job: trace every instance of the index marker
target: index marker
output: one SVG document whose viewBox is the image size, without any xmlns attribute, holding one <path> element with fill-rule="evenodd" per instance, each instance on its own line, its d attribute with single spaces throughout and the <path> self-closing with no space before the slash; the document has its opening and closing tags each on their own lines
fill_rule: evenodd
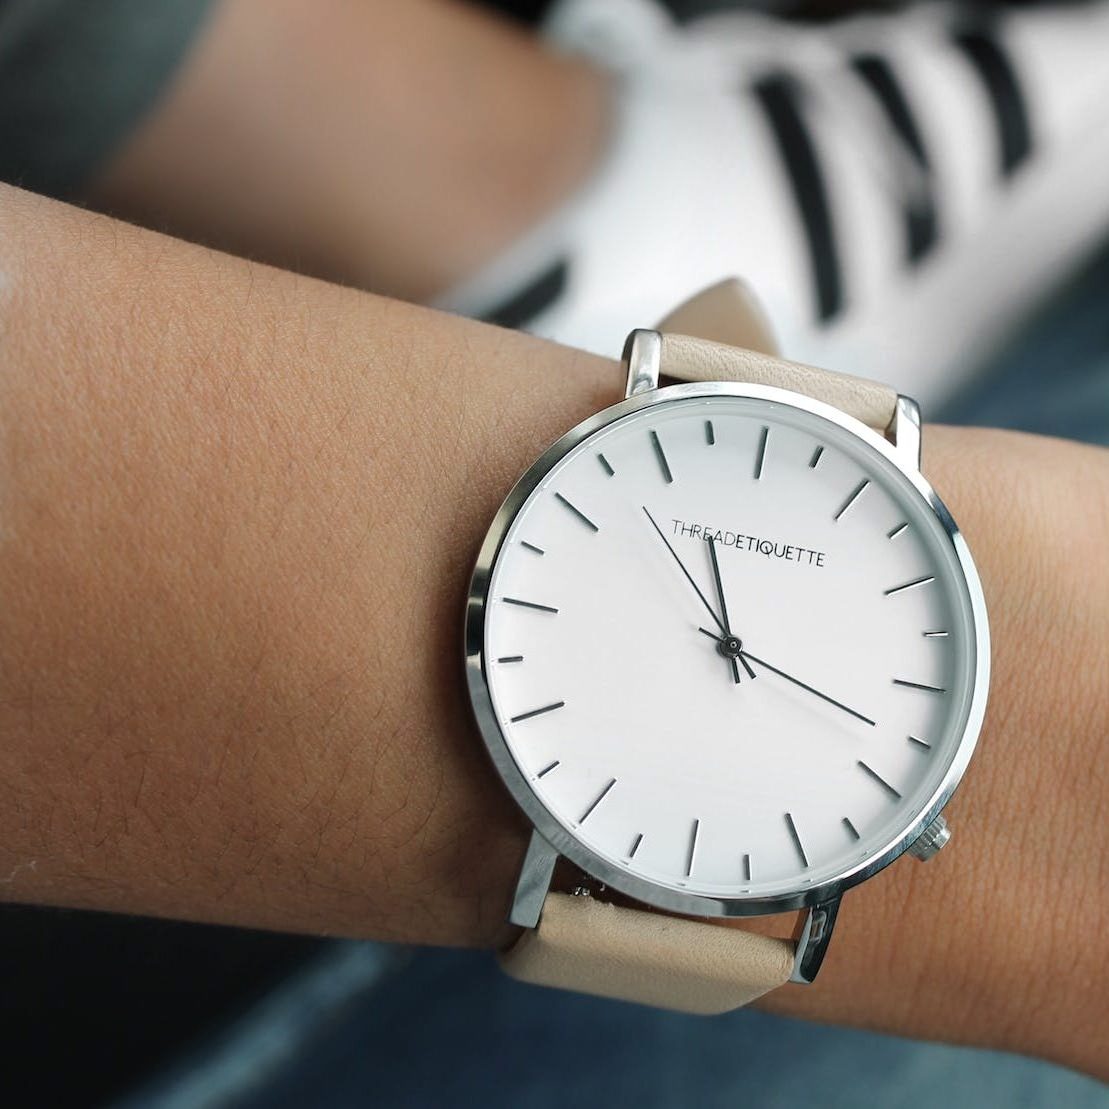
<svg viewBox="0 0 1109 1109">
<path fill-rule="evenodd" d="M 674 479 L 668 461 L 661 443 L 656 431 L 650 430 L 649 435 L 658 461 L 662 472 L 663 477 L 666 483 L 673 483 Z"/>
<path fill-rule="evenodd" d="M 885 590 L 884 591 L 884 596 L 890 596 L 935 581 L 934 576 L 928 575 Z"/>
<path fill-rule="evenodd" d="M 556 607 L 505 596 L 501 598 L 504 603 L 516 606 L 554 614 L 558 613 L 558 608 Z"/>
<path fill-rule="evenodd" d="M 865 479 L 858 484 L 834 516 L 833 519 L 838 522 L 845 513 L 851 508 L 858 498 L 870 484 L 869 479 Z"/>
<path fill-rule="evenodd" d="M 584 524 L 594 532 L 599 532 L 599 527 L 589 517 L 570 501 L 561 492 L 555 492 L 556 499 L 561 503 Z"/>
<path fill-rule="evenodd" d="M 789 832 L 791 838 L 803 865 L 806 869 L 810 865 L 802 844 L 793 818 L 791 813 L 787 812 L 784 815 Z"/>
<path fill-rule="evenodd" d="M 685 876 L 690 877 L 692 873 L 699 831 L 700 819 L 694 819 L 692 827 Z"/>
<path fill-rule="evenodd" d="M 594 811 L 612 789 L 616 783 L 616 778 L 612 778 L 595 799 L 588 807 L 578 821 L 579 825 L 583 823 Z"/>
<path fill-rule="evenodd" d="M 857 764 L 863 771 L 886 791 L 889 795 L 895 799 L 900 800 L 902 796 L 900 792 L 877 773 L 875 770 L 862 760 L 858 760 Z"/>
<path fill-rule="evenodd" d="M 559 709 L 565 705 L 564 700 L 531 710 L 510 718 L 511 723 L 520 722 Z"/>
<path fill-rule="evenodd" d="M 764 466 L 769 430 L 768 426 L 763 426 L 758 449 L 754 475 L 755 480 L 761 479 Z"/>
<path fill-rule="evenodd" d="M 939 693 L 947 693 L 945 688 L 930 685 L 901 679 L 893 678 L 893 684 L 909 688 Z"/>
</svg>

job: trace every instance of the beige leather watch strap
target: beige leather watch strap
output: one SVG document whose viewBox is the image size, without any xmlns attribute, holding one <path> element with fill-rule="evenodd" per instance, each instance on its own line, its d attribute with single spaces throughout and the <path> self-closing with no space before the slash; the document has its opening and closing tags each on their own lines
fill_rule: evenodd
<svg viewBox="0 0 1109 1109">
<path fill-rule="evenodd" d="M 731 381 L 770 385 L 798 392 L 834 406 L 882 433 L 886 431 L 894 417 L 898 395 L 894 390 L 880 383 L 777 358 L 777 345 L 766 318 L 746 283 L 731 277 L 699 292 L 668 314 L 656 327 L 662 334 L 661 370 L 664 375 L 683 381 Z"/>
<path fill-rule="evenodd" d="M 678 306 L 655 326 L 659 332 L 687 335 L 773 356 L 779 352 L 769 321 L 747 283 L 733 277 L 702 290 Z"/>
<path fill-rule="evenodd" d="M 836 407 L 883 434 L 895 418 L 897 391 L 879 383 L 685 335 L 662 334 L 661 370 L 663 374 L 685 381 L 732 381 L 774 386 L 800 393 Z"/>
<path fill-rule="evenodd" d="M 530 983 L 564 988 L 696 1014 L 715 1014 L 741 1007 L 789 980 L 794 962 L 793 943 L 707 923 L 641 910 L 618 907 L 589 896 L 549 893 L 537 929 L 527 931 L 500 960 L 511 976 Z"/>
</svg>

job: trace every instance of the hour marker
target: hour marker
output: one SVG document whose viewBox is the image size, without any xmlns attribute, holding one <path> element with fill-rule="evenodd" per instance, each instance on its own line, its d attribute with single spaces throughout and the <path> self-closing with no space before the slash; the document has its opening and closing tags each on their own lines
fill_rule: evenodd
<svg viewBox="0 0 1109 1109">
<path fill-rule="evenodd" d="M 896 526 L 887 533 L 887 538 L 891 539 L 896 537 L 905 531 L 909 527 L 908 522 L 903 522 Z"/>
<path fill-rule="evenodd" d="M 862 760 L 858 760 L 857 765 L 890 794 L 895 799 L 901 799 L 901 793 L 886 781 L 872 768 Z"/>
<path fill-rule="evenodd" d="M 715 433 L 713 424 L 711 420 L 705 420 L 705 434 L 707 445 L 715 445 Z"/>
<path fill-rule="evenodd" d="M 890 596 L 909 589 L 929 583 L 935 580 L 934 576 L 925 576 L 886 590 L 883 595 Z"/>
<path fill-rule="evenodd" d="M 869 479 L 864 479 L 852 492 L 834 516 L 834 521 L 839 521 L 842 516 L 847 512 L 870 483 Z"/>
<path fill-rule="evenodd" d="M 535 610 L 557 614 L 559 610 L 555 607 L 527 601 L 520 599 L 508 597 L 502 597 L 504 603 Z"/>
<path fill-rule="evenodd" d="M 803 847 L 793 818 L 791 813 L 787 812 L 784 816 L 789 832 L 791 838 L 801 860 L 803 866 L 807 869 L 810 865 Z"/>
<path fill-rule="evenodd" d="M 926 684 L 899 679 L 893 679 L 893 683 L 900 686 L 927 691 L 941 693 L 945 693 L 946 689 Z"/>
<path fill-rule="evenodd" d="M 744 881 L 749 882 L 752 880 L 751 864 L 751 855 L 747 852 L 743 857 L 743 873 Z"/>
<path fill-rule="evenodd" d="M 842 823 L 843 825 L 853 839 L 857 841 L 861 838 L 859 833 L 851 821 L 848 817 L 842 817 Z"/>
<path fill-rule="evenodd" d="M 537 778 L 542 778 L 547 774 L 555 769 L 560 764 L 560 760 L 555 760 L 537 773 Z"/>
<path fill-rule="evenodd" d="M 514 663 L 521 662 L 525 659 L 523 655 L 517 655 L 513 656 L 503 656 L 496 659 L 497 663 Z"/>
<path fill-rule="evenodd" d="M 610 791 L 616 783 L 616 779 L 612 778 L 579 819 L 578 823 L 581 824 L 588 818 Z"/>
<path fill-rule="evenodd" d="M 661 469 L 664 480 L 668 483 L 673 483 L 673 476 L 671 471 L 664 451 L 658 436 L 654 430 L 650 430 L 649 434 L 657 458 Z"/>
<path fill-rule="evenodd" d="M 599 531 L 598 526 L 578 508 L 573 504 L 560 492 L 556 492 L 555 497 L 583 523 L 595 532 Z"/>
<path fill-rule="evenodd" d="M 824 449 L 823 445 L 818 445 L 809 462 L 809 468 L 815 469 L 819 463 L 823 453 Z"/>
<path fill-rule="evenodd" d="M 534 709 L 510 718 L 510 722 L 514 723 L 529 719 L 564 707 L 565 701 L 561 701 L 538 708 Z"/>
<path fill-rule="evenodd" d="M 602 467 L 608 476 L 614 476 L 615 472 L 613 468 L 603 453 L 598 453 L 597 457 Z"/>
<path fill-rule="evenodd" d="M 627 855 L 628 860 L 633 859 L 643 839 L 643 833 L 638 833 L 632 843 Z"/>
<path fill-rule="evenodd" d="M 544 555 L 545 551 L 541 548 L 529 542 L 521 540 L 521 546 L 539 555 Z"/>
<path fill-rule="evenodd" d="M 695 819 L 693 822 L 687 860 L 687 864 L 685 874 L 687 878 L 691 876 L 694 860 L 700 823 L 699 819 Z"/>
<path fill-rule="evenodd" d="M 759 444 L 754 475 L 755 480 L 761 479 L 765 458 L 768 436 L 768 427 L 763 425 Z"/>
<path fill-rule="evenodd" d="M 948 637 L 949 633 L 945 630 L 934 630 L 932 631 L 927 631 L 923 632 L 923 636 L 928 638 L 943 637 Z"/>
<path fill-rule="evenodd" d="M 907 738 L 909 742 L 913 744 L 929 750 L 931 749 L 931 744 L 915 736 L 909 735 Z"/>
</svg>

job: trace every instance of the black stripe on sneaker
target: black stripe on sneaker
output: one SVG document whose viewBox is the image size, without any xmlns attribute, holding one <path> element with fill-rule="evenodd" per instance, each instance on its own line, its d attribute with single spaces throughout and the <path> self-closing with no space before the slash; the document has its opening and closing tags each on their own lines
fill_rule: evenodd
<svg viewBox="0 0 1109 1109">
<path fill-rule="evenodd" d="M 552 304 L 564 292 L 569 272 L 569 261 L 561 259 L 540 274 L 523 288 L 482 316 L 485 321 L 508 328 L 517 329 L 523 326 Z"/>
<path fill-rule="evenodd" d="M 828 321 L 843 309 L 843 288 L 840 263 L 834 237 L 831 211 L 824 176 L 803 116 L 800 86 L 788 73 L 769 74 L 755 83 L 752 90 L 766 117 L 784 163 L 807 239 L 812 265 L 816 314 L 819 320 Z"/>
<path fill-rule="evenodd" d="M 889 63 L 881 56 L 866 53 L 852 59 L 851 66 L 873 94 L 890 122 L 921 169 L 924 189 L 921 195 L 905 199 L 903 214 L 907 255 L 912 262 L 920 260 L 936 243 L 938 232 L 938 219 L 936 203 L 931 188 L 931 166 L 922 136 L 902 87 Z"/>
<path fill-rule="evenodd" d="M 1010 176 L 1030 154 L 1032 145 L 1030 118 L 1024 96 L 1014 68 L 998 41 L 985 30 L 960 31 L 953 35 L 953 42 L 963 53 L 982 82 L 992 107 L 998 132 L 1000 170 L 1003 176 Z"/>
</svg>

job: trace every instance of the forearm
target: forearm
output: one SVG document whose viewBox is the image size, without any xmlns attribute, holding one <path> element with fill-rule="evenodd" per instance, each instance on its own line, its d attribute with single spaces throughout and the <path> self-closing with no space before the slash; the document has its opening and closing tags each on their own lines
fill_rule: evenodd
<svg viewBox="0 0 1109 1109">
<path fill-rule="evenodd" d="M 524 834 L 469 734 L 458 676 L 460 597 L 479 534 L 504 491 L 543 441 L 617 395 L 611 366 L 535 340 L 291 277 L 3 189 L 0 267 L 5 276 L 1 522 L 0 853 L 7 897 L 395 939 L 488 942 L 503 916 L 503 892 Z"/>
<path fill-rule="evenodd" d="M 460 674 L 460 609 L 472 558 L 497 503 L 546 442 L 620 394 L 615 365 L 525 337 L 266 270 L 5 190 L 0 195 L 3 352 L 0 482 L 0 866 L 7 898 L 416 942 L 490 944 L 498 938 L 526 836 L 470 725 Z M 994 699 L 979 753 L 953 806 L 956 842 L 925 868 L 908 859 L 848 896 L 828 963 L 815 987 L 779 990 L 772 1003 L 784 1011 L 1037 1052 L 1094 1070 L 1107 1025 L 1105 970 L 1095 938 L 1106 933 L 1106 871 L 1095 832 L 1107 819 L 1103 759 L 1109 614 L 1109 468 L 1102 452 L 1042 440 L 931 428 L 926 468 L 970 538 L 991 604 L 995 646 Z"/>
<path fill-rule="evenodd" d="M 474 5 L 428 0 L 219 0 L 205 31 L 164 97 L 87 190 L 92 204 L 149 226 L 306 273 L 413 300 L 427 299 L 469 276 L 581 187 L 601 153 L 608 123 L 606 80 L 583 62 L 546 51 L 535 37 Z"/>
</svg>

